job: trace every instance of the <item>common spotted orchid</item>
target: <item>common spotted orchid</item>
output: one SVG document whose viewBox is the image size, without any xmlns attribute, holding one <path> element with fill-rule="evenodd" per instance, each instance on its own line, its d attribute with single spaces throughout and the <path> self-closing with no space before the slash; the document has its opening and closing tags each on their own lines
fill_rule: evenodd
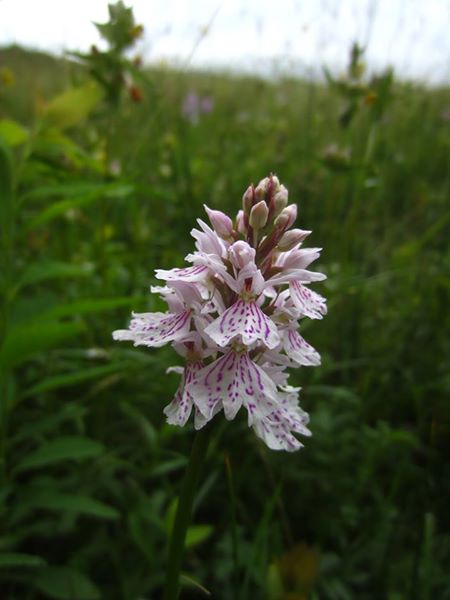
<svg viewBox="0 0 450 600">
<path fill-rule="evenodd" d="M 198 218 L 199 229 L 192 229 L 196 250 L 185 258 L 191 266 L 168 270 L 156 269 L 156 277 L 166 285 L 151 288 L 151 292 L 159 294 L 169 307 L 167 313 L 134 313 L 128 329 L 113 332 L 114 339 L 133 341 L 135 346 L 159 347 L 169 342 L 184 361 L 184 366 L 170 369 L 181 374 L 181 381 L 174 398 L 164 410 L 169 424 L 184 426 L 193 412 L 195 429 L 200 429 L 222 410 L 227 420 L 233 420 L 242 407 L 247 411 L 248 424 L 269 448 L 293 451 L 303 446 L 293 434 L 310 435 L 307 425 L 310 418 L 298 405 L 299 389 L 288 385 L 288 368 L 320 365 L 320 354 L 297 332 L 302 318 L 321 319 L 327 312 L 325 299 L 308 286 L 326 278 L 323 274 L 308 270 L 309 265 L 320 256 L 320 248 L 303 249 L 302 244 L 311 231 L 292 228 L 297 216 L 296 204 L 288 205 L 288 191 L 272 174 L 255 186 L 249 186 L 243 197 L 243 206 L 234 221 L 220 211 L 205 207 L 211 227 Z"/>
</svg>

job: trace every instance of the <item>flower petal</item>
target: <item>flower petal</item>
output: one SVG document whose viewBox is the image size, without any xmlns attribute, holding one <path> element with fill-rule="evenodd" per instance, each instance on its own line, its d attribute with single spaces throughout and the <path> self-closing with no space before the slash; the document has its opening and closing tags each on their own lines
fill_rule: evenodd
<svg viewBox="0 0 450 600">
<path fill-rule="evenodd" d="M 167 343 L 180 340 L 189 333 L 190 325 L 190 311 L 184 311 L 176 314 L 170 313 L 134 313 L 128 330 L 118 330 L 113 332 L 113 338 L 116 340 L 124 340 L 133 341 L 135 346 L 143 345 L 151 347 L 159 347 Z"/>
<path fill-rule="evenodd" d="M 268 348 L 274 348 L 279 344 L 280 340 L 277 328 L 274 322 L 264 314 L 255 301 L 246 302 L 242 299 L 240 299 L 229 308 L 205 329 L 206 334 L 210 336 L 216 343 L 223 347 L 229 344 L 231 340 L 240 335 L 245 345 L 250 345 L 260 339 Z"/>
<path fill-rule="evenodd" d="M 174 281 L 195 282 L 204 280 L 208 272 L 207 267 L 202 265 L 194 265 L 194 266 L 183 268 L 175 268 L 170 270 L 156 269 L 155 274 L 158 279 L 169 281 Z"/>
<path fill-rule="evenodd" d="M 304 269 L 287 269 L 275 275 L 266 281 L 265 286 L 277 286 L 289 283 L 295 281 L 301 283 L 307 283 L 323 281 L 327 278 L 325 274 L 319 272 L 311 271 Z"/>
<path fill-rule="evenodd" d="M 306 426 L 309 421 L 309 416 L 298 405 L 298 394 L 296 389 L 293 388 L 289 391 L 279 393 L 279 404 L 275 410 L 261 419 L 255 421 L 253 428 L 258 437 L 262 438 L 268 447 L 275 450 L 295 451 L 303 446 L 292 433 L 299 433 L 310 437 L 311 433 Z"/>
<path fill-rule="evenodd" d="M 188 384 L 192 382 L 195 377 L 195 373 L 203 368 L 203 364 L 201 361 L 196 363 L 187 363 L 180 384 L 174 397 L 170 404 L 165 407 L 163 411 L 167 418 L 167 423 L 178 426 L 184 426 L 186 423 L 191 413 L 194 402 L 194 399 L 188 388 Z"/>
<path fill-rule="evenodd" d="M 284 450 L 292 452 L 300 449 L 303 445 L 283 426 L 275 421 L 267 419 L 265 419 L 256 422 L 253 428 L 257 436 L 263 440 L 270 449 L 275 450 Z"/>
<path fill-rule="evenodd" d="M 301 313 L 303 315 L 313 319 L 321 319 L 327 312 L 326 299 L 297 281 L 290 281 L 290 295 L 296 307 Z"/>
<path fill-rule="evenodd" d="M 196 240 L 195 245 L 198 251 L 215 255 L 219 258 L 226 256 L 226 245 L 210 227 L 200 219 L 197 219 L 197 221 L 203 231 L 199 231 L 198 229 L 192 229 L 191 234 Z"/>
<path fill-rule="evenodd" d="M 316 366 L 321 364 L 321 359 L 319 353 L 309 344 L 305 340 L 294 328 L 286 328 L 283 339 L 283 346 L 286 353 L 290 359 L 299 365 L 308 366 Z"/>
<path fill-rule="evenodd" d="M 249 425 L 253 424 L 255 419 L 260 419 L 275 409 L 277 400 L 277 393 L 275 384 L 265 372 L 249 358 L 248 352 L 239 353 L 231 349 L 228 353 L 222 356 L 210 365 L 204 368 L 196 374 L 195 382 L 189 385 L 189 392 L 195 399 L 195 404 L 203 415 L 208 420 L 223 406 L 225 417 L 229 420 L 233 420 L 243 403 L 247 410 Z"/>
</svg>

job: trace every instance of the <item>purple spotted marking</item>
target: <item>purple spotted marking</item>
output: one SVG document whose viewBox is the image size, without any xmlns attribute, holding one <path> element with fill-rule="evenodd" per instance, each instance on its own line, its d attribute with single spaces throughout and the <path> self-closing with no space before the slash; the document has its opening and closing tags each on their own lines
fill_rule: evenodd
<svg viewBox="0 0 450 600">
<path fill-rule="evenodd" d="M 268 349 L 275 348 L 279 343 L 280 339 L 276 325 L 270 318 L 265 315 L 255 301 L 247 301 L 240 299 L 229 308 L 206 328 L 205 331 L 217 344 L 223 347 L 228 345 L 232 340 L 240 336 L 244 345 L 250 345 L 260 339 Z"/>
<path fill-rule="evenodd" d="M 171 270 L 167 270 L 157 269 L 155 272 L 157 278 L 162 279 L 168 281 L 177 281 L 194 282 L 201 281 L 206 275 L 208 271 L 208 267 L 201 265 L 195 265 L 195 266 L 183 268 L 176 268 Z"/>
<path fill-rule="evenodd" d="M 163 409 L 167 417 L 167 422 L 172 425 L 183 426 L 185 425 L 192 411 L 194 404 L 194 398 L 188 386 L 195 380 L 196 373 L 203 368 L 203 363 L 199 361 L 194 363 L 187 363 L 180 384 L 174 397 L 170 404 Z"/>
<path fill-rule="evenodd" d="M 189 387 L 189 391 L 195 399 L 196 406 L 207 419 L 218 406 L 223 407 L 226 418 L 232 420 L 240 408 L 243 404 L 248 410 L 249 423 L 252 424 L 254 417 L 260 418 L 272 411 L 274 405 L 277 401 L 277 392 L 275 384 L 263 370 L 251 360 L 247 352 L 239 353 L 231 349 L 227 353 L 196 374 L 195 380 Z"/>
<path fill-rule="evenodd" d="M 315 366 L 320 365 L 321 360 L 318 352 L 309 344 L 303 338 L 295 329 L 290 328 L 285 333 L 283 341 L 283 346 L 287 355 L 288 355 L 291 360 L 300 365 L 307 366 Z"/>
<path fill-rule="evenodd" d="M 151 347 L 159 347 L 169 342 L 176 341 L 182 338 L 189 332 L 191 311 L 184 311 L 180 313 L 152 313 L 134 314 L 128 330 L 121 330 L 114 332 L 114 339 L 121 340 L 128 340 L 133 341 L 135 346 L 143 345 Z"/>
<path fill-rule="evenodd" d="M 296 307 L 303 315 L 313 319 L 321 319 L 327 312 L 326 299 L 315 292 L 309 289 L 298 281 L 291 281 L 289 289 L 291 297 Z"/>
</svg>

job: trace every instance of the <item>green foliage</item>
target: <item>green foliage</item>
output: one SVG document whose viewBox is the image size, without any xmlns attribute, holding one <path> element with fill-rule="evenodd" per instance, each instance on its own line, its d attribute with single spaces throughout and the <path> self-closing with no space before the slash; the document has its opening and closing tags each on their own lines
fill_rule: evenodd
<svg viewBox="0 0 450 600">
<path fill-rule="evenodd" d="M 76 126 L 86 119 L 91 111 L 96 107 L 102 97 L 101 89 L 93 82 L 89 82 L 79 87 L 74 88 L 67 91 L 52 99 L 45 107 L 43 114 L 43 118 L 46 125 L 63 130 Z"/>
<path fill-rule="evenodd" d="M 29 133 L 26 128 L 21 125 L 17 122 L 11 119 L 0 119 L 0 139 L 3 139 L 4 143 L 8 146 L 13 147 L 21 144 L 25 142 L 29 137 Z"/>
<path fill-rule="evenodd" d="M 100 592 L 97 588 L 84 574 L 79 572 L 74 569 L 53 567 L 50 567 L 42 570 L 33 582 L 37 589 L 43 593 L 46 597 L 61 600 L 71 600 L 74 598 L 81 600 L 97 600 L 101 598 Z"/>
<path fill-rule="evenodd" d="M 449 472 L 450 430 L 448 359 L 449 298 L 448 121 L 450 91 L 397 82 L 391 72 L 366 79 L 361 48 L 353 47 L 346 77 L 324 85 L 290 78 L 270 83 L 256 78 L 155 69 L 138 72 L 123 52 L 140 35 L 129 10 L 121 3 L 110 7 L 110 22 L 98 26 L 109 46 L 105 52 L 94 49 L 76 64 L 14 49 L 0 51 L 0 60 L 15 76 L 16 83 L 0 91 L 0 317 L 0 598 L 129 600 L 160 597 L 166 564 L 167 539 L 192 437 L 190 426 L 182 430 L 165 425 L 162 412 L 177 387 L 177 376 L 165 372 L 178 359 L 169 347 L 152 352 L 112 343 L 111 331 L 126 326 L 130 311 L 163 310 L 158 299 L 146 294 L 154 268 L 180 266 L 192 245 L 189 233 L 204 204 L 235 214 L 246 185 L 274 171 L 289 188 L 292 201 L 299 201 L 301 226 L 313 230 L 312 244 L 325 248 L 320 269 L 329 275 L 322 291 L 329 299 L 329 314 L 324 322 L 304 325 L 305 337 L 324 354 L 322 368 L 296 372 L 293 380 L 303 387 L 303 405 L 310 413 L 313 436 L 295 456 L 268 452 L 249 431 L 244 419 L 218 425 L 196 497 L 182 577 L 183 598 L 213 596 L 225 600 L 308 598 L 312 600 L 406 600 L 450 599 Z M 213 111 L 190 115 L 181 109 L 189 91 L 213 100 Z M 123 93 L 129 77 L 139 78 L 141 103 L 130 102 Z"/>
</svg>

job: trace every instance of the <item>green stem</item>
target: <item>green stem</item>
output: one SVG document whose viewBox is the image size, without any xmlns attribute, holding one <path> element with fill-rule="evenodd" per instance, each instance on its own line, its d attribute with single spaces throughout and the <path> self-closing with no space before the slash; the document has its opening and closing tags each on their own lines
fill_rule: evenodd
<svg viewBox="0 0 450 600">
<path fill-rule="evenodd" d="M 178 503 L 174 524 L 171 535 L 169 547 L 168 566 L 167 570 L 164 600 L 177 600 L 179 595 L 180 581 L 180 572 L 183 558 L 185 541 L 187 529 L 190 521 L 193 501 L 202 464 L 206 454 L 210 435 L 209 434 L 210 427 L 206 426 L 197 433 L 193 444 Z"/>
</svg>

